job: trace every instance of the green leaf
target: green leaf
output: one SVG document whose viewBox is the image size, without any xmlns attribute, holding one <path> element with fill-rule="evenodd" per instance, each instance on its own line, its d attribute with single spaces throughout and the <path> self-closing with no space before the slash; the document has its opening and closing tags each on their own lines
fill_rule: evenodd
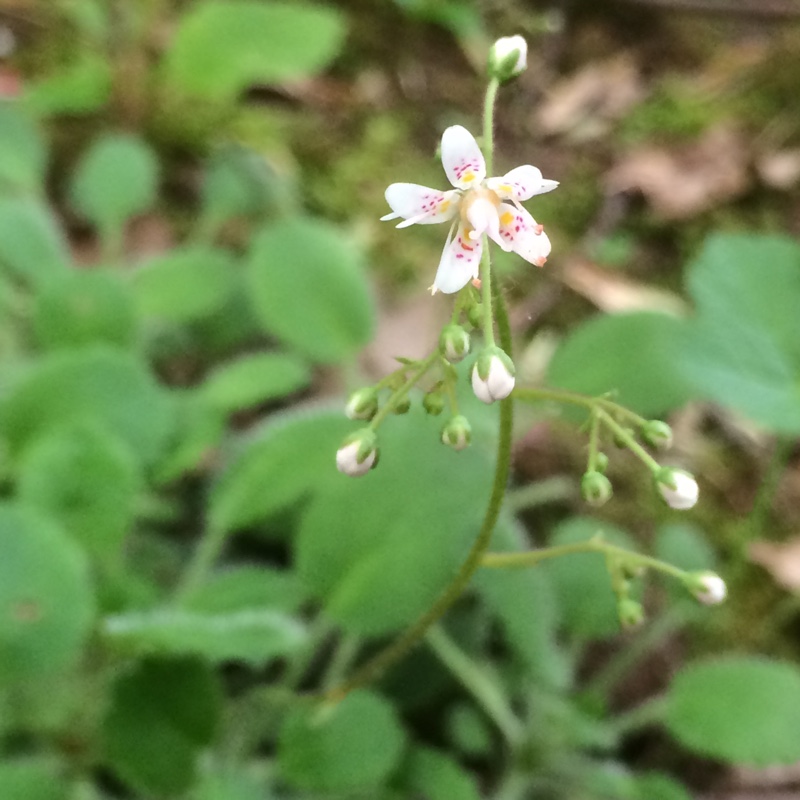
<svg viewBox="0 0 800 800">
<path fill-rule="evenodd" d="M 2 197 L 0 201 L 0 267 L 4 267 L 16 277 L 38 288 L 45 285 L 54 278 L 65 274 L 70 258 L 68 248 L 62 233 L 55 220 L 46 207 L 33 198 Z"/>
<path fill-rule="evenodd" d="M 279 399 L 308 386 L 312 377 L 308 366 L 297 357 L 284 353 L 258 353 L 241 357 L 214 370 L 203 385 L 202 391 L 206 399 L 213 407 L 226 412 L 236 412 L 272 400 Z"/>
<path fill-rule="evenodd" d="M 423 797 L 427 800 L 482 800 L 473 778 L 453 759 L 443 753 L 431 748 L 415 747 L 405 764 L 404 779 L 415 796 Z"/>
<path fill-rule="evenodd" d="M 94 613 L 94 601 L 87 564 L 82 552 L 53 521 L 30 510 L 3 503 L 0 507 L 0 653 L 0 681 L 12 682 L 66 669 L 76 661 L 88 636 Z"/>
<path fill-rule="evenodd" d="M 636 800 L 693 800 L 684 786 L 666 775 L 654 772 L 636 776 L 635 781 L 637 791 Z"/>
<path fill-rule="evenodd" d="M 283 613 L 269 609 L 248 609 L 213 615 L 172 609 L 130 613 L 107 617 L 104 621 L 103 630 L 106 637 L 121 650 L 139 655 L 194 655 L 214 663 L 229 661 L 242 661 L 259 666 L 295 650 L 306 641 L 306 631 L 299 623 Z"/>
<path fill-rule="evenodd" d="M 211 493 L 209 511 L 212 528 L 228 531 L 249 526 L 288 508 L 323 484 L 336 479 L 335 453 L 346 434 L 352 430 L 353 423 L 340 412 L 303 410 L 272 417 L 256 436 L 245 441 L 244 446 L 224 468 Z"/>
<path fill-rule="evenodd" d="M 40 130 L 16 103 L 5 101 L 0 106 L 0 188 L 23 189 L 31 192 L 39 190 L 43 184 L 47 160 L 47 148 Z"/>
<path fill-rule="evenodd" d="M 53 116 L 61 114 L 88 114 L 101 108 L 110 100 L 113 81 L 111 66 L 106 58 L 84 51 L 80 59 L 73 64 L 62 68 L 56 73 L 34 81 L 26 85 L 23 102 L 36 116 Z"/>
<path fill-rule="evenodd" d="M 71 270 L 48 284 L 36 297 L 33 313 L 33 327 L 40 344 L 46 348 L 53 350 L 80 346 L 93 343 L 105 343 L 125 348 L 131 346 L 135 340 L 137 331 L 136 311 L 130 293 L 118 274 L 105 271 Z"/>
<path fill-rule="evenodd" d="M 291 712 L 281 731 L 278 750 L 278 762 L 282 775 L 292 786 L 305 791 L 343 791 L 364 790 L 378 786 L 394 768 L 401 757 L 404 744 L 404 734 L 392 706 L 384 699 L 371 691 L 360 690 L 352 692 L 333 708 L 321 708 L 317 705 L 297 707 Z"/>
<path fill-rule="evenodd" d="M 255 237 L 250 254 L 249 278 L 252 301 L 260 321 L 266 331 L 279 337 L 313 360 L 324 363 L 334 362 L 351 356 L 371 339 L 374 326 L 374 310 L 359 255 L 341 232 L 325 223 L 307 217 L 271 223 Z"/>
<path fill-rule="evenodd" d="M 103 560 L 118 553 L 136 513 L 136 503 L 142 480 L 139 468 L 128 447 L 111 434 L 90 424 L 58 427 L 35 441 L 23 454 L 18 477 L 18 496 L 22 501 L 46 510 L 63 524 L 66 530 L 91 554 Z"/>
<path fill-rule="evenodd" d="M 454 706 L 448 715 L 447 724 L 449 739 L 457 750 L 469 756 L 486 756 L 490 751 L 493 745 L 493 738 L 486 719 L 475 706 L 467 702 L 460 702 Z"/>
<path fill-rule="evenodd" d="M 295 552 L 298 571 L 309 590 L 325 601 L 327 614 L 352 632 L 368 635 L 385 633 L 405 627 L 434 601 L 465 557 L 480 527 L 489 491 L 490 459 L 477 445 L 458 453 L 440 445 L 439 436 L 442 421 L 426 416 L 416 405 L 408 415 L 396 418 L 381 431 L 381 466 L 358 480 L 338 474 L 319 487 L 301 523 Z M 333 448 L 325 454 L 333 462 Z"/>
<path fill-rule="evenodd" d="M 187 609 L 208 614 L 220 614 L 249 609 L 274 609 L 287 612 L 296 610 L 306 599 L 297 577 L 291 572 L 272 568 L 252 566 L 242 566 L 229 568 L 214 574 L 201 586 L 194 590 L 184 603 Z"/>
<path fill-rule="evenodd" d="M 341 16 L 332 9 L 303 3 L 273 0 L 268 3 L 259 3 L 252 0 L 206 0 L 191 8 L 183 15 L 164 64 L 166 80 L 186 92 L 214 100 L 232 99 L 253 83 L 272 83 L 311 75 L 323 68 L 338 52 L 345 33 Z"/>
<path fill-rule="evenodd" d="M 67 424 L 89 422 L 107 430 L 128 444 L 132 452 L 147 464 L 155 460 L 165 443 L 171 423 L 170 407 L 166 396 L 140 361 L 128 354 L 105 348 L 97 348 L 67 351 L 42 357 L 27 375 L 17 382 L 0 407 L 0 430 L 5 435 L 12 454 L 17 454 L 35 438 L 54 428 Z"/>
<path fill-rule="evenodd" d="M 128 219 L 149 209 L 156 200 L 159 176 L 156 156 L 143 140 L 127 134 L 106 134 L 95 141 L 78 163 L 71 185 L 71 197 L 76 209 L 99 228 L 105 235 L 118 233 Z"/>
<path fill-rule="evenodd" d="M 235 262 L 229 253 L 223 250 L 204 246 L 194 246 L 173 250 L 150 261 L 135 272 L 133 278 L 133 289 L 142 314 L 165 319 L 177 323 L 184 323 L 208 316 L 220 310 L 231 296 L 238 278 Z"/>
<path fill-rule="evenodd" d="M 564 624 L 575 636 L 586 639 L 607 637 L 619 632 L 617 604 L 603 554 L 598 553 L 579 553 L 555 559 L 542 565 L 554 583 Z M 582 517 L 576 517 L 560 524 L 549 542 L 549 546 L 559 546 L 588 540 L 599 533 L 612 544 L 633 549 L 631 539 L 625 532 L 606 522 Z"/>
<path fill-rule="evenodd" d="M 593 395 L 615 392 L 619 402 L 645 416 L 660 416 L 684 403 L 691 395 L 689 385 L 678 370 L 677 361 L 685 355 L 681 346 L 683 325 L 681 321 L 664 314 L 639 312 L 593 318 L 574 329 L 557 350 L 549 367 L 548 382 L 554 386 Z"/>
<path fill-rule="evenodd" d="M 265 795 L 264 781 L 243 772 L 242 767 L 238 765 L 232 765 L 202 775 L 191 796 L 191 800 L 271 800 L 274 796 L 270 794 Z"/>
<path fill-rule="evenodd" d="M 709 238 L 688 272 L 689 288 L 698 305 L 696 322 L 688 326 L 679 363 L 684 377 L 701 395 L 738 410 L 758 422 L 785 433 L 800 433 L 800 321 L 796 312 L 800 297 L 800 247 L 790 239 L 776 236 L 719 234 Z"/>
<path fill-rule="evenodd" d="M 55 760 L 41 757 L 19 757 L 0 761 L 0 797 L 10 800 L 67 800 L 67 788 L 63 771 Z"/>
<path fill-rule="evenodd" d="M 760 765 L 795 763 L 800 757 L 800 738 L 796 735 L 800 727 L 800 672 L 795 665 L 756 657 L 729 656 L 719 659 L 689 665 L 677 674 L 669 690 L 666 718 L 667 728 L 683 745 L 704 755 L 737 763 Z"/>
<path fill-rule="evenodd" d="M 102 743 L 106 763 L 132 788 L 146 795 L 175 795 L 187 790 L 194 781 L 198 760 L 203 748 L 211 742 L 220 718 L 222 694 L 218 679 L 209 667 L 194 659 L 145 660 L 118 679 L 114 687 L 111 708 L 103 724 Z"/>
</svg>

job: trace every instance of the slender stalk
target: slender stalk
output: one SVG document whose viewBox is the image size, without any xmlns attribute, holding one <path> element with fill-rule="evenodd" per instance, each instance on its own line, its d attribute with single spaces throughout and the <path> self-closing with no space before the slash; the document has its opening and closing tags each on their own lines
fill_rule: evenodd
<svg viewBox="0 0 800 800">
<path fill-rule="evenodd" d="M 372 430 L 376 430 L 386 417 L 391 413 L 394 406 L 406 396 L 409 391 L 422 377 L 439 357 L 439 350 L 434 350 L 431 354 L 422 361 L 418 367 L 404 383 L 396 390 L 392 394 L 389 399 L 380 409 L 371 421 L 369 426 Z"/>
<path fill-rule="evenodd" d="M 599 438 L 599 417 L 595 411 L 592 412 L 589 440 L 589 450 L 587 471 L 592 472 L 597 469 L 598 450 Z"/>
<path fill-rule="evenodd" d="M 485 234 L 482 238 L 483 250 L 480 267 L 482 298 L 483 324 L 483 333 L 486 346 L 491 347 L 495 345 L 493 311 L 493 298 L 491 268 L 491 259 L 489 251 L 489 239 Z"/>
<path fill-rule="evenodd" d="M 652 472 L 656 473 L 661 470 L 661 466 L 634 438 L 629 431 L 624 428 L 603 409 L 597 409 L 596 413 L 600 420 L 623 442 L 626 447 L 644 463 Z"/>
<path fill-rule="evenodd" d="M 485 156 L 487 175 L 491 176 L 493 172 L 493 159 L 494 147 L 493 143 L 494 125 L 494 108 L 500 84 L 496 79 L 491 79 L 487 87 L 484 103 L 483 116 L 483 149 Z"/>
<path fill-rule="evenodd" d="M 515 746 L 520 742 L 524 734 L 523 726 L 509 706 L 502 692 L 484 671 L 446 633 L 439 625 L 430 628 L 426 636 L 426 641 L 437 656 L 474 698 L 496 725 L 510 746 Z"/>
<path fill-rule="evenodd" d="M 634 425 L 643 425 L 647 420 L 629 409 L 603 397 L 593 397 L 570 391 L 540 387 L 515 387 L 514 396 L 518 399 L 531 402 L 540 401 L 550 401 L 581 406 L 591 411 L 597 408 L 601 409 L 613 416 L 626 418 Z"/>
</svg>

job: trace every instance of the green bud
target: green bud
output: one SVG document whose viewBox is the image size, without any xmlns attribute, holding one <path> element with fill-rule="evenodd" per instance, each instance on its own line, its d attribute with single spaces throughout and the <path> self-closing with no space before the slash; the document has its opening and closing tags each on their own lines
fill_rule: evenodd
<svg viewBox="0 0 800 800">
<path fill-rule="evenodd" d="M 407 396 L 397 401 L 392 405 L 392 413 L 400 415 L 405 414 L 410 410 L 411 402 Z"/>
<path fill-rule="evenodd" d="M 423 398 L 423 406 L 425 410 L 429 415 L 436 416 L 440 415 L 444 409 L 445 401 L 442 395 L 439 391 L 432 391 L 425 394 Z"/>
<path fill-rule="evenodd" d="M 613 489 L 611 484 L 607 477 L 600 472 L 596 471 L 587 471 L 583 476 L 581 482 L 581 492 L 584 499 L 588 504 L 594 507 L 599 507 L 605 504 L 611 497 L 613 493 Z"/>
<path fill-rule="evenodd" d="M 673 435 L 671 427 L 665 422 L 658 420 L 649 420 L 641 426 L 640 433 L 642 440 L 646 443 L 655 448 L 662 449 L 668 449 L 672 446 Z"/>
<path fill-rule="evenodd" d="M 617 434 L 614 434 L 613 441 L 616 447 L 622 449 L 627 448 L 627 444 L 622 437 Z M 625 427 L 624 429 L 626 433 L 630 435 L 632 438 L 635 437 L 635 432 L 629 427 Z"/>
<path fill-rule="evenodd" d="M 595 460 L 595 467 L 596 471 L 602 474 L 605 474 L 609 463 L 609 459 L 607 455 L 602 452 L 597 452 Z"/>
<path fill-rule="evenodd" d="M 522 36 L 517 35 L 509 37 L 502 37 L 495 42 L 490 51 L 487 68 L 489 76 L 502 82 L 506 82 L 520 74 L 526 69 L 527 43 Z"/>
<path fill-rule="evenodd" d="M 467 331 L 459 325 L 455 324 L 450 324 L 444 327 L 440 336 L 440 349 L 445 358 L 452 363 L 456 363 L 460 361 L 469 353 L 470 347 L 470 337 Z"/>
<path fill-rule="evenodd" d="M 376 413 L 378 409 L 378 399 L 377 394 L 372 387 L 365 387 L 357 390 L 350 395 L 345 408 L 345 413 L 348 418 L 355 420 L 370 420 Z"/>
<path fill-rule="evenodd" d="M 471 442 L 472 431 L 469 421 L 462 415 L 455 415 L 445 425 L 442 430 L 441 439 L 443 443 L 458 451 L 465 449 Z"/>
<path fill-rule="evenodd" d="M 467 318 L 471 326 L 477 329 L 481 327 L 483 314 L 482 303 L 474 303 L 467 311 Z"/>
<path fill-rule="evenodd" d="M 622 598 L 618 603 L 618 614 L 621 625 L 625 628 L 633 628 L 639 626 L 644 620 L 644 609 L 640 603 L 629 598 Z"/>
</svg>

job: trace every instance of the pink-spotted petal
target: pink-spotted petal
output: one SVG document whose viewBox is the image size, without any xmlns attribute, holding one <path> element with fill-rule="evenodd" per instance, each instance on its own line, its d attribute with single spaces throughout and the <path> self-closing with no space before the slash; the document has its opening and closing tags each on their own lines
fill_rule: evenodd
<svg viewBox="0 0 800 800">
<path fill-rule="evenodd" d="M 503 239 L 510 243 L 512 250 L 526 260 L 538 266 L 543 266 L 551 250 L 551 244 L 541 225 L 537 224 L 534 218 L 524 209 L 518 208 L 509 204 L 501 204 L 499 211 L 500 215 L 500 234 Z"/>
<path fill-rule="evenodd" d="M 467 189 L 478 186 L 486 176 L 486 168 L 485 161 L 478 145 L 472 134 L 463 127 L 458 125 L 447 128 L 442 136 L 441 149 L 442 163 L 448 178 L 452 185 L 461 189 Z"/>
<path fill-rule="evenodd" d="M 552 191 L 560 184 L 556 181 L 544 179 L 540 170 L 532 165 L 523 165 L 512 170 L 502 177 L 489 178 L 486 185 L 501 198 L 518 202 L 525 201 L 536 195 Z"/>
<path fill-rule="evenodd" d="M 446 243 L 432 288 L 433 293 L 440 291 L 446 294 L 450 294 L 458 291 L 462 288 L 472 279 L 478 277 L 482 250 L 482 241 L 469 239 L 467 228 L 460 224 L 454 238 Z"/>
<path fill-rule="evenodd" d="M 400 218 L 405 220 L 396 226 L 400 228 L 415 224 L 432 224 L 447 221 L 456 214 L 460 201 L 460 195 L 454 190 L 443 192 L 420 185 L 408 183 L 394 183 L 387 188 L 385 194 L 387 202 L 392 209 L 392 213 L 380 218 L 384 221 Z"/>
</svg>

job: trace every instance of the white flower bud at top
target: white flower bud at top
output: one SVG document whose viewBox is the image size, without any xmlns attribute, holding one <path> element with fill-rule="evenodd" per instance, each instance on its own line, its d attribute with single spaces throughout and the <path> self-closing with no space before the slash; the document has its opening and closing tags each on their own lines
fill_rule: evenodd
<svg viewBox="0 0 800 800">
<path fill-rule="evenodd" d="M 527 68 L 527 44 L 525 39 L 519 35 L 508 37 L 502 37 L 495 42 L 490 52 L 488 64 L 489 75 L 501 81 L 506 81 L 522 73 Z"/>
<path fill-rule="evenodd" d="M 336 457 L 337 469 L 344 474 L 353 477 L 363 476 L 376 465 L 378 454 L 376 443 L 376 434 L 369 428 L 365 428 L 348 437 L 337 452 Z"/>
<path fill-rule="evenodd" d="M 486 349 L 478 359 L 473 367 L 471 378 L 473 390 L 478 399 L 487 404 L 506 398 L 512 391 L 515 385 L 515 369 L 512 361 L 501 349 L 496 347 Z"/>
<path fill-rule="evenodd" d="M 723 602 L 727 596 L 727 588 L 725 583 L 721 577 L 715 573 L 710 571 L 704 571 L 690 574 L 685 580 L 687 587 L 697 600 L 706 605 L 715 605 Z"/>
<path fill-rule="evenodd" d="M 456 363 L 460 361 L 469 353 L 470 345 L 470 337 L 467 331 L 459 325 L 455 324 L 449 324 L 443 329 L 440 338 L 440 347 L 443 354 L 448 361 L 452 363 Z"/>
<path fill-rule="evenodd" d="M 665 502 L 673 509 L 682 510 L 690 509 L 696 504 L 699 494 L 698 484 L 692 475 L 684 470 L 668 467 L 664 467 L 656 474 L 655 478 L 658 489 Z"/>
<path fill-rule="evenodd" d="M 469 421 L 462 415 L 456 415 L 449 420 L 442 430 L 442 442 L 457 451 L 465 449 L 471 443 L 471 427 Z"/>
<path fill-rule="evenodd" d="M 374 416 L 378 409 L 378 401 L 376 392 L 370 387 L 357 390 L 350 395 L 345 408 L 345 413 L 348 418 L 355 420 L 369 420 Z"/>
</svg>

